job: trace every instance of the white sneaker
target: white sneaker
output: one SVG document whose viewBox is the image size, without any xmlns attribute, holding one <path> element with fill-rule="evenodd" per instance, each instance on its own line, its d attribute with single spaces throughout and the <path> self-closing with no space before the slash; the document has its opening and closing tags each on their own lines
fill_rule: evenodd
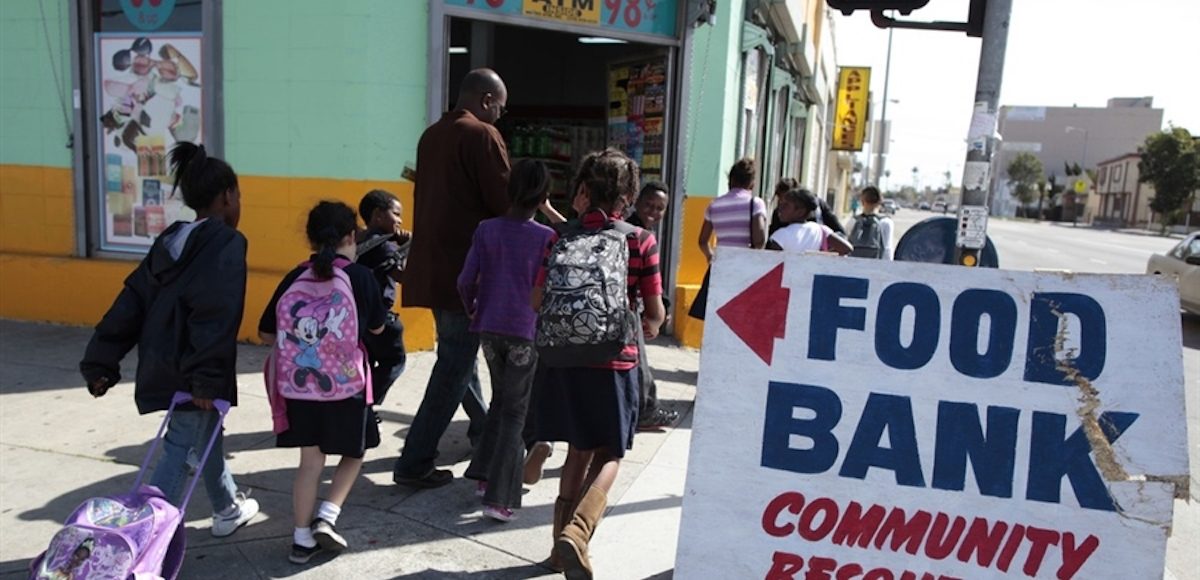
<svg viewBox="0 0 1200 580">
<path fill-rule="evenodd" d="M 259 504 L 256 499 L 248 498 L 244 492 L 237 492 L 234 505 L 237 509 L 228 515 L 214 514 L 211 533 L 214 537 L 226 537 L 231 535 L 240 527 L 244 525 L 256 516 L 259 512 Z"/>
</svg>

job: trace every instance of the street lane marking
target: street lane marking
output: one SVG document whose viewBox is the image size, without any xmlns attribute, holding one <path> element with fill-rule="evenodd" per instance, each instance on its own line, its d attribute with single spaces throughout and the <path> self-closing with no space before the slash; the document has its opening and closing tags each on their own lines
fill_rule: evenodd
<svg viewBox="0 0 1200 580">
<path fill-rule="evenodd" d="M 1106 261 L 1094 258 L 1089 258 L 1090 261 L 1099 264 L 1103 265 L 1107 265 L 1108 263 Z"/>
</svg>

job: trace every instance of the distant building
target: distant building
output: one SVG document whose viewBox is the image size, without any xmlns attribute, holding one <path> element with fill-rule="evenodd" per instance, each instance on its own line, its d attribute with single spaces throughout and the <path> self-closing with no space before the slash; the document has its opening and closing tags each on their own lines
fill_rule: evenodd
<svg viewBox="0 0 1200 580">
<path fill-rule="evenodd" d="M 1057 175 L 1059 185 L 1066 183 L 1065 165 L 1079 164 L 1083 169 L 1094 169 L 1099 161 L 1112 159 L 1137 149 L 1148 135 L 1162 129 L 1163 109 L 1153 108 L 1153 97 L 1111 98 L 1106 107 L 1066 107 L 1002 106 L 999 111 L 998 131 L 1003 141 L 993 160 L 992 172 L 993 180 L 991 207 L 993 215 L 1015 215 L 1019 202 L 1011 195 L 1006 170 L 1009 163 L 1021 152 L 1031 152 L 1042 161 L 1048 178 Z M 1085 195 L 1075 201 L 1079 218 L 1085 219 L 1083 206 L 1095 207 L 1094 201 L 1089 203 Z"/>
<path fill-rule="evenodd" d="M 1143 226 L 1154 220 L 1149 205 L 1150 200 L 1154 195 L 1154 188 L 1152 184 L 1139 182 L 1139 170 L 1138 163 L 1141 157 L 1136 153 L 1129 153 L 1100 162 L 1097 166 L 1096 193 L 1098 198 L 1094 221 L 1119 226 Z"/>
</svg>

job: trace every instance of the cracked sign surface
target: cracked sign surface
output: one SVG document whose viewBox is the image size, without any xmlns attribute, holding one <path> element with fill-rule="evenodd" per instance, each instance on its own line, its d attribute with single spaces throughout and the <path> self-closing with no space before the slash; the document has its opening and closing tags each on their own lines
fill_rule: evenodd
<svg viewBox="0 0 1200 580">
<path fill-rule="evenodd" d="M 1161 576 L 1176 495 L 1186 497 L 1188 465 L 1177 288 L 1157 277 L 1018 272 L 724 249 L 714 262 L 682 521 L 676 577 L 940 579 L 1010 576 L 1056 578 L 1140 578 Z"/>
</svg>

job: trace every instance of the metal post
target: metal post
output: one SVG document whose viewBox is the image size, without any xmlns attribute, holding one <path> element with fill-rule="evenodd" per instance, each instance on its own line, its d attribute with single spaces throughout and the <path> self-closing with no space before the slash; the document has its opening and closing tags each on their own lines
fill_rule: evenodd
<svg viewBox="0 0 1200 580">
<path fill-rule="evenodd" d="M 968 137 L 968 149 L 964 170 L 962 202 L 959 207 L 956 246 L 957 264 L 974 267 L 978 264 L 979 255 L 985 243 L 989 196 L 989 175 L 995 144 L 994 136 L 999 96 L 1002 80 L 1012 0 L 988 0 L 986 9 L 971 128 Z"/>
<path fill-rule="evenodd" d="M 873 93 L 869 91 L 868 96 L 868 128 L 871 132 L 870 142 L 873 149 L 878 143 L 879 134 L 875 131 L 872 118 L 874 114 L 874 110 Z M 860 187 L 864 187 L 869 184 L 876 183 L 871 174 L 872 156 L 872 151 L 868 148 L 863 173 L 863 177 L 860 183 Z"/>
<path fill-rule="evenodd" d="M 876 154 L 876 162 L 877 170 L 875 179 L 873 183 L 877 188 L 880 184 L 880 178 L 883 174 L 885 168 L 884 157 L 883 159 L 884 149 L 888 143 L 887 118 L 888 92 L 890 77 L 890 66 L 892 46 L 893 29 L 888 28 L 888 45 L 885 69 L 885 78 L 883 92 L 880 120 L 879 141 L 879 148 Z"/>
</svg>

